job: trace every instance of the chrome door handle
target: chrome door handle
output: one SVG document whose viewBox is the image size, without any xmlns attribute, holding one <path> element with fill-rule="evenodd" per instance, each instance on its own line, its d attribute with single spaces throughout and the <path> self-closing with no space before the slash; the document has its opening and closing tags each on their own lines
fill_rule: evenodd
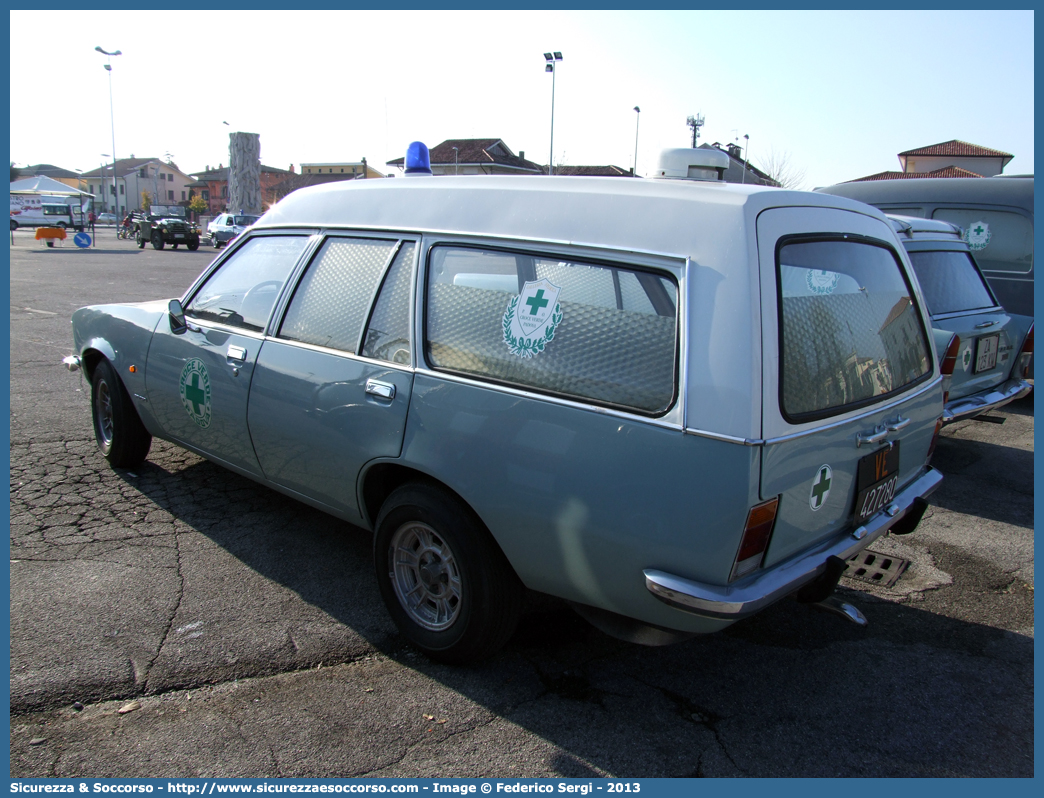
<svg viewBox="0 0 1044 798">
<path fill-rule="evenodd" d="M 993 321 L 988 321 L 975 325 L 975 329 L 982 329 L 987 328 L 993 326 L 999 322 Z"/>
<path fill-rule="evenodd" d="M 911 420 L 910 418 L 903 419 L 901 415 L 897 415 L 897 418 L 893 421 L 886 422 L 886 430 L 889 432 L 896 432 L 904 428 L 910 424 Z"/>
<path fill-rule="evenodd" d="M 365 392 L 368 394 L 384 400 L 393 400 L 396 394 L 396 385 L 371 379 L 366 381 Z"/>
<path fill-rule="evenodd" d="M 865 444 L 868 445 L 879 443 L 886 439 L 889 432 L 888 428 L 883 424 L 878 426 L 871 432 L 858 433 L 856 442 L 857 448 Z"/>
<path fill-rule="evenodd" d="M 247 354 L 247 350 L 243 347 L 233 345 L 229 345 L 227 352 L 228 359 L 242 362 L 246 360 Z"/>
</svg>

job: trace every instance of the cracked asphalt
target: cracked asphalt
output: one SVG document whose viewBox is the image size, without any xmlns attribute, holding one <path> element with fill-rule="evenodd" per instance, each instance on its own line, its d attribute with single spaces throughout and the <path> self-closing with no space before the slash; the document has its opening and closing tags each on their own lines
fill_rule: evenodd
<svg viewBox="0 0 1044 798">
<path fill-rule="evenodd" d="M 432 663 L 406 646 L 383 610 L 373 574 L 368 534 L 157 440 L 146 463 L 134 471 L 112 471 L 94 447 L 86 384 L 59 365 L 71 349 L 70 314 L 83 304 L 178 296 L 213 257 L 213 251 L 140 251 L 102 228 L 99 250 L 47 249 L 20 230 L 11 251 L 11 777 L 588 776 L 1033 776 L 1033 399 L 1023 400 L 996 414 L 1005 424 L 965 422 L 946 429 L 933 463 L 947 476 L 916 534 L 874 544 L 880 554 L 910 561 L 894 588 L 846 577 L 838 591 L 862 609 L 871 623 L 864 629 L 787 600 L 721 633 L 662 648 L 645 648 L 614 640 L 591 628 L 558 600 L 531 594 L 519 631 L 500 655 L 479 667 L 455 668 Z"/>
</svg>

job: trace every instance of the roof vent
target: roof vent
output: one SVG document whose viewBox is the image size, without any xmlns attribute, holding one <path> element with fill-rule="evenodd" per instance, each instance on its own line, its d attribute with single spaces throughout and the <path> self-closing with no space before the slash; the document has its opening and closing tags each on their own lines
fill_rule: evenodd
<svg viewBox="0 0 1044 798">
<path fill-rule="evenodd" d="M 684 179 L 715 182 L 724 180 L 724 174 L 729 165 L 729 156 L 724 152 L 714 149 L 679 148 L 662 150 L 654 177 L 666 179 Z"/>
</svg>

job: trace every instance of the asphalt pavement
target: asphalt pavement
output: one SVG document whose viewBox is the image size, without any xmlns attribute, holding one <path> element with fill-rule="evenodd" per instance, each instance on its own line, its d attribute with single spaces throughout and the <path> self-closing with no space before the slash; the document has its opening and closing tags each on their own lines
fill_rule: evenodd
<svg viewBox="0 0 1044 798">
<path fill-rule="evenodd" d="M 530 594 L 520 628 L 503 653 L 481 666 L 457 668 L 434 664 L 405 644 L 383 609 L 373 573 L 370 535 L 159 440 L 146 463 L 132 471 L 110 469 L 94 445 L 86 382 L 59 364 L 71 350 L 70 315 L 80 305 L 178 297 L 214 256 L 214 249 L 140 250 L 101 227 L 97 248 L 49 247 L 18 230 L 11 251 L 11 773 L 13 777 L 540 776 L 1033 776 L 1033 396 L 994 414 L 1005 423 L 964 422 L 945 429 L 932 463 L 947 476 L 916 533 L 873 544 L 883 560 L 909 563 L 892 587 L 846 576 L 838 590 L 870 619 L 865 630 L 787 599 L 719 634 L 657 649 L 623 643 L 594 630 L 557 599 Z"/>
</svg>

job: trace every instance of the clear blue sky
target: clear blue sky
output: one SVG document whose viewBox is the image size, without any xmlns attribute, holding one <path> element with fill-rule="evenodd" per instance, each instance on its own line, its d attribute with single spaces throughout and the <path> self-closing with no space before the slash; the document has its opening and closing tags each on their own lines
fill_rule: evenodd
<svg viewBox="0 0 1044 798">
<path fill-rule="evenodd" d="M 811 188 L 898 167 L 897 152 L 954 138 L 1012 153 L 1008 174 L 1034 171 L 1034 15 L 1031 11 L 819 12 L 484 12 L 156 12 L 62 12 L 62 25 L 50 25 L 55 12 L 11 11 L 11 159 L 21 165 L 43 162 L 85 171 L 96 167 L 111 150 L 109 86 L 97 46 L 124 52 L 112 62 L 116 155 L 171 157 L 186 172 L 226 162 L 229 129 L 260 133 L 263 163 L 278 167 L 316 161 L 356 161 L 364 157 L 380 171 L 414 139 L 433 146 L 446 138 L 497 137 L 539 164 L 548 161 L 551 120 L 551 76 L 544 72 L 543 51 L 560 50 L 564 56 L 555 83 L 554 154 L 556 163 L 633 165 L 637 104 L 640 108 L 637 171 L 652 172 L 660 148 L 689 146 L 687 116 L 700 112 L 706 119 L 700 142 L 726 142 L 749 135 L 751 162 L 762 165 L 770 154 L 786 155 Z M 56 102 L 40 103 L 41 86 L 67 87 Z"/>
</svg>

